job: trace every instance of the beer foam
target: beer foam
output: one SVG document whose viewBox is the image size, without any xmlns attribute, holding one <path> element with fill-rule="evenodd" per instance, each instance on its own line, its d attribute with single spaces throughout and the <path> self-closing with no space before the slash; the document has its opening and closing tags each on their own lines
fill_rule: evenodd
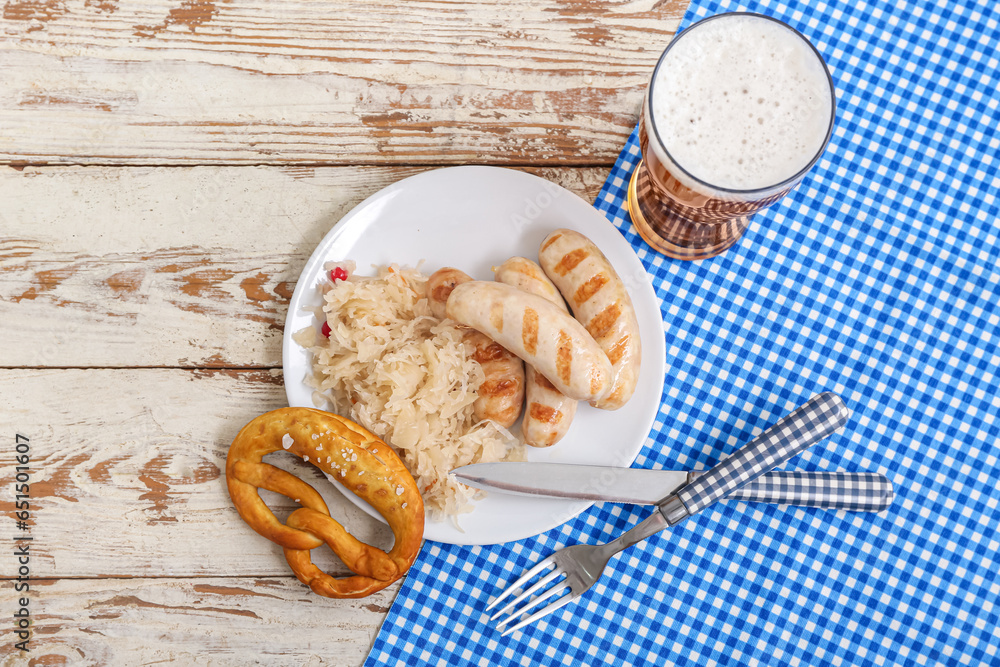
<svg viewBox="0 0 1000 667">
<path fill-rule="evenodd" d="M 779 184 L 802 171 L 824 146 L 833 108 L 832 93 L 824 65 L 808 43 L 790 28 L 765 18 L 745 15 L 728 15 L 723 18 L 706 21 L 682 33 L 663 58 L 650 89 L 649 109 L 659 136 L 674 163 L 705 183 L 729 190 L 758 190 Z M 655 138 L 650 143 L 659 158 L 684 183 L 696 191 L 705 189 L 673 169 Z"/>
</svg>

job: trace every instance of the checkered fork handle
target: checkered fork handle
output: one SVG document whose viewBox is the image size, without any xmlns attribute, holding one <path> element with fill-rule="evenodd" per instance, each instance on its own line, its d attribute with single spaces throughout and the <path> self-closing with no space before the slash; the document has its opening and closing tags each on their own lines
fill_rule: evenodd
<svg viewBox="0 0 1000 667">
<path fill-rule="evenodd" d="M 725 500 L 735 500 L 747 502 L 764 502 L 858 512 L 880 512 L 891 506 L 894 496 L 892 484 L 883 474 L 865 472 L 853 473 L 834 471 L 773 471 L 742 486 L 727 496 Z"/>
<path fill-rule="evenodd" d="M 844 427 L 850 416 L 850 412 L 843 400 L 837 394 L 826 392 L 815 396 L 800 407 L 763 432 L 742 448 L 707 472 L 697 477 L 675 494 L 686 510 L 688 515 L 692 515 L 720 500 L 816 443 Z"/>
</svg>

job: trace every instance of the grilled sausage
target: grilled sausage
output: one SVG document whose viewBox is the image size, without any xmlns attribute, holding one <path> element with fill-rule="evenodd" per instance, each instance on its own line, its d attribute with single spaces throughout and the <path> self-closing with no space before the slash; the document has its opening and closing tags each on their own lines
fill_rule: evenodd
<svg viewBox="0 0 1000 667">
<path fill-rule="evenodd" d="M 638 323 L 633 305 L 624 284 L 607 259 L 592 241 L 583 235 L 569 229 L 559 229 L 546 237 L 540 247 L 539 262 L 543 269 L 565 298 L 575 316 L 599 344 L 613 365 L 613 386 L 606 395 L 591 402 L 594 407 L 611 410 L 620 409 L 631 397 L 638 382 L 641 348 Z"/>
<path fill-rule="evenodd" d="M 480 419 L 490 419 L 507 428 L 511 427 L 521 415 L 525 392 L 525 369 L 522 360 L 486 335 L 471 329 L 463 338 L 463 343 L 469 356 L 479 363 L 483 370 L 485 378 L 478 390 L 478 397 L 474 404 L 474 415 Z"/>
<path fill-rule="evenodd" d="M 538 264 L 524 257 L 512 257 L 498 267 L 494 268 L 495 280 L 533 294 L 544 297 L 564 310 L 568 311 L 562 296 L 555 284 L 551 281 Z"/>
<path fill-rule="evenodd" d="M 463 336 L 463 343 L 467 354 L 482 367 L 485 378 L 478 391 L 478 397 L 474 404 L 474 415 L 478 420 L 491 419 L 508 429 L 518 420 L 522 410 L 525 390 L 525 371 L 523 361 L 485 335 L 470 328 Z M 445 305 L 449 296 L 456 285 L 471 281 L 471 277 L 458 269 L 447 267 L 437 271 L 429 277 L 427 284 L 427 297 L 432 313 L 442 319 L 446 316 Z"/>
<path fill-rule="evenodd" d="M 426 286 L 427 298 L 433 315 L 439 319 L 445 319 L 445 305 L 450 294 L 456 285 L 465 282 L 471 281 L 472 277 L 455 268 L 447 267 L 438 270 L 429 276 Z"/>
<path fill-rule="evenodd" d="M 527 366 L 525 395 L 526 394 L 524 418 L 522 422 L 522 433 L 525 443 L 534 447 L 549 447 L 560 441 L 568 431 L 576 412 L 579 401 L 566 396 L 533 367 Z"/>
<path fill-rule="evenodd" d="M 597 400 L 611 388 L 612 368 L 607 357 L 592 337 L 580 323 L 545 298 L 496 282 L 473 281 L 457 285 L 448 298 L 446 312 L 449 318 L 486 334 L 532 366 L 566 396 L 580 400 Z"/>
<path fill-rule="evenodd" d="M 536 447 L 548 447 L 557 443 L 566 435 L 577 409 L 578 401 L 565 396 L 529 364 L 526 368 L 525 410 L 522 422 L 522 434 L 526 444 Z M 512 257 L 495 269 L 495 280 L 552 301 L 564 311 L 569 312 L 561 295 L 537 263 L 522 257 Z"/>
</svg>

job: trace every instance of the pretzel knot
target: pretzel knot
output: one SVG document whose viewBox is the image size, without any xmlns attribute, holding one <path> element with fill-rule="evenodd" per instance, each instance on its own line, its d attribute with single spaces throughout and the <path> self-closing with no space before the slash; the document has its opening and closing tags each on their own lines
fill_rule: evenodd
<svg viewBox="0 0 1000 667">
<path fill-rule="evenodd" d="M 258 533 L 284 548 L 285 557 L 298 579 L 319 595 L 338 598 L 361 598 L 384 588 L 407 572 L 421 547 L 424 525 L 424 505 L 415 481 L 391 447 L 360 426 L 335 414 L 307 408 L 283 408 L 266 413 L 249 422 L 234 439 L 227 458 L 226 477 L 230 495 L 241 517 Z M 284 470 L 261 461 L 265 455 L 284 449 L 313 464 L 376 509 L 392 529 L 395 541 L 388 553 L 357 540 L 332 518 L 322 497 L 312 486 Z M 311 563 L 310 550 L 326 543 L 356 576 L 333 578 Z M 278 493 L 304 505 L 281 523 L 259 496 L 259 487 Z"/>
</svg>

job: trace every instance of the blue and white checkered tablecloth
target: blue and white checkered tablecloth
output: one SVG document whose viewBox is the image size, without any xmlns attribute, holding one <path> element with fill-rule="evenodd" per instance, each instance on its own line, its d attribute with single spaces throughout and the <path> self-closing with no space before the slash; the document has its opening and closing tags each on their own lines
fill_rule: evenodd
<svg viewBox="0 0 1000 667">
<path fill-rule="evenodd" d="M 831 390 L 845 397 L 854 414 L 845 432 L 804 453 L 785 467 L 880 471 L 893 481 L 897 494 L 893 507 L 879 515 L 725 502 L 621 554 L 584 599 L 505 639 L 487 623 L 482 610 L 490 597 L 527 567 L 567 544 L 610 540 L 648 516 L 650 508 L 603 503 L 539 537 L 496 546 L 471 548 L 426 542 L 381 629 L 366 664 L 503 665 L 677 664 L 682 665 L 1000 665 L 1000 224 L 998 218 L 1000 14 L 994 1 L 764 0 L 757 4 L 695 0 L 682 25 L 722 11 L 749 10 L 777 16 L 811 38 L 830 65 L 838 92 L 838 118 L 831 144 L 816 168 L 788 198 L 757 216 L 739 245 L 715 259 L 695 263 L 668 260 L 650 251 L 637 236 L 623 207 L 625 188 L 639 155 L 633 133 L 595 203 L 635 247 L 661 300 L 668 364 L 660 414 L 635 467 L 706 468 L 818 391 Z"/>
</svg>

